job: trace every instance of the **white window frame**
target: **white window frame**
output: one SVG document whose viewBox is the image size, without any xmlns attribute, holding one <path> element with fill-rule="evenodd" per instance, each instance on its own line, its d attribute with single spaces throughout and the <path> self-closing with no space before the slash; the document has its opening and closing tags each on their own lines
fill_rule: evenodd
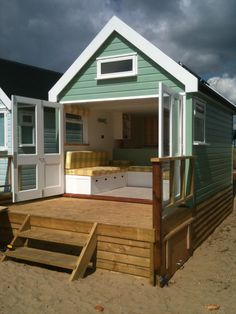
<svg viewBox="0 0 236 314">
<path fill-rule="evenodd" d="M 64 137 L 64 141 L 65 145 L 82 145 L 87 144 L 87 119 L 85 116 L 78 114 L 67 112 L 65 112 L 64 115 L 64 122 L 65 120 L 64 128 L 64 132 L 65 136 Z M 78 124 L 82 125 L 83 134 L 82 135 L 82 142 L 80 143 L 73 143 L 67 142 L 66 137 L 67 137 L 67 133 L 66 126 L 67 122 L 75 123 Z M 81 118 L 81 120 L 75 120 L 72 118 L 68 118 L 67 119 L 66 114 L 72 114 L 76 116 L 80 116 Z"/>
<path fill-rule="evenodd" d="M 35 118 L 34 113 L 33 113 L 26 111 L 20 111 L 19 116 L 20 123 L 19 124 L 19 147 L 35 147 Z M 24 127 L 25 126 L 32 126 L 32 136 L 33 142 L 29 144 L 22 143 L 22 127 Z M 32 118 L 32 122 L 24 122 L 22 117 L 26 115 L 31 116 Z"/>
<path fill-rule="evenodd" d="M 0 109 L 0 113 L 4 115 L 4 145 L 2 146 L 0 146 L 0 151 L 5 151 L 9 148 L 7 148 L 8 144 L 8 140 L 7 142 L 8 136 L 8 130 L 7 111 L 4 109 Z"/>
<path fill-rule="evenodd" d="M 96 78 L 97 80 L 106 79 L 118 78 L 125 77 L 137 76 L 138 72 L 138 62 L 137 53 L 133 53 L 131 54 L 126 54 L 113 56 L 105 57 L 100 57 L 96 59 L 97 63 L 97 76 Z M 102 64 L 110 62 L 124 61 L 126 60 L 132 60 L 132 70 L 128 71 L 121 72 L 117 72 L 104 74 L 101 73 L 101 66 Z"/>
<path fill-rule="evenodd" d="M 208 144 L 206 142 L 206 103 L 200 100 L 196 99 L 194 99 L 193 107 L 194 111 L 194 117 L 193 121 L 194 125 L 193 131 L 194 130 L 193 134 L 194 142 L 193 140 L 194 145 L 204 145 Z M 204 124 L 204 139 L 203 141 L 199 141 L 195 140 L 195 117 L 199 118 L 197 119 L 202 119 Z M 200 105 L 203 109 L 204 111 L 203 113 L 197 112 L 196 107 L 198 106 L 196 105 Z"/>
</svg>

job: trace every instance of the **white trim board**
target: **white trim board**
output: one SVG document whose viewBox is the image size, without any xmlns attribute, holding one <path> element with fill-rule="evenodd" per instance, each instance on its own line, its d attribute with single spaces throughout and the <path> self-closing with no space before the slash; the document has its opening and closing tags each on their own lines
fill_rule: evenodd
<svg viewBox="0 0 236 314">
<path fill-rule="evenodd" d="M 115 31 L 118 33 L 135 46 L 155 62 L 163 68 L 178 80 L 185 86 L 186 92 L 198 92 L 198 79 L 188 71 L 165 54 L 159 49 L 139 34 L 118 18 L 114 15 L 110 20 L 98 34 L 58 81 L 52 88 L 49 92 L 49 101 L 56 101 L 59 94 L 80 70 L 89 60 L 111 34 Z"/>
<path fill-rule="evenodd" d="M 147 95 L 124 97 L 105 98 L 98 99 L 80 100 L 66 101 L 62 101 L 59 103 L 65 104 L 69 104 L 84 103 L 101 102 L 112 101 L 129 100 L 141 99 L 158 98 L 159 96 L 159 94 L 155 94 L 153 95 Z"/>
<path fill-rule="evenodd" d="M 11 99 L 9 99 L 9 98 L 6 94 L 2 89 L 1 87 L 0 90 L 0 99 L 5 107 L 10 111 L 11 109 Z"/>
</svg>

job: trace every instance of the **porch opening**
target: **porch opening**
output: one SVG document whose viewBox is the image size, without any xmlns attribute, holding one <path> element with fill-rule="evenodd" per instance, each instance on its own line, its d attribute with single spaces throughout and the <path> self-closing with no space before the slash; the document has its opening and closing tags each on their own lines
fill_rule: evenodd
<svg viewBox="0 0 236 314">
<path fill-rule="evenodd" d="M 110 100 L 82 103 L 64 104 L 65 120 L 65 193 L 70 194 L 106 196 L 119 198 L 142 199 L 152 201 L 152 194 L 153 182 L 151 158 L 170 156 L 183 156 L 183 98 L 161 83 L 159 89 L 159 97 L 154 97 L 138 99 Z M 83 123 L 82 131 L 77 131 L 78 142 L 66 143 L 70 130 L 67 126 L 67 114 L 77 115 Z M 163 179 L 164 201 L 168 201 L 169 193 L 169 171 L 168 164 L 163 170 Z M 177 162 L 175 171 L 179 171 L 181 163 Z M 176 186 L 180 186 L 178 176 L 175 176 Z M 82 134 L 87 134 L 81 141 Z"/>
</svg>

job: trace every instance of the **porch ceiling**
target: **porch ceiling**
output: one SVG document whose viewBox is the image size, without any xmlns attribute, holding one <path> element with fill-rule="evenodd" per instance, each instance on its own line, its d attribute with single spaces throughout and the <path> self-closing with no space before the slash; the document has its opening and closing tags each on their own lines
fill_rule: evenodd
<svg viewBox="0 0 236 314">
<path fill-rule="evenodd" d="M 157 114 L 158 110 L 158 98 L 148 98 L 144 99 L 133 99 L 109 101 L 94 102 L 84 103 L 80 103 L 77 105 L 96 110 L 120 112 L 135 113 L 139 113 L 141 114 L 146 113 L 150 113 Z"/>
</svg>

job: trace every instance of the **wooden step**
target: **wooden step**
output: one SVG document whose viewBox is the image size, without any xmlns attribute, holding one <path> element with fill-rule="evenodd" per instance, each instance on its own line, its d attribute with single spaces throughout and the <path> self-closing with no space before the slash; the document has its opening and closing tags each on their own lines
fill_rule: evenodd
<svg viewBox="0 0 236 314">
<path fill-rule="evenodd" d="M 63 244 L 83 247 L 86 243 L 88 238 L 88 234 L 76 233 L 67 231 L 55 230 L 43 228 L 38 228 L 36 229 L 30 229 L 23 231 L 21 231 L 18 235 L 18 237 L 31 239 L 44 241 Z"/>
<path fill-rule="evenodd" d="M 34 262 L 47 265 L 59 267 L 72 270 L 76 267 L 76 263 L 78 259 L 78 257 L 76 256 L 65 254 L 54 252 L 36 249 L 35 248 L 23 247 L 19 247 L 14 250 L 5 252 L 4 255 L 8 257 L 26 261 Z"/>
</svg>

